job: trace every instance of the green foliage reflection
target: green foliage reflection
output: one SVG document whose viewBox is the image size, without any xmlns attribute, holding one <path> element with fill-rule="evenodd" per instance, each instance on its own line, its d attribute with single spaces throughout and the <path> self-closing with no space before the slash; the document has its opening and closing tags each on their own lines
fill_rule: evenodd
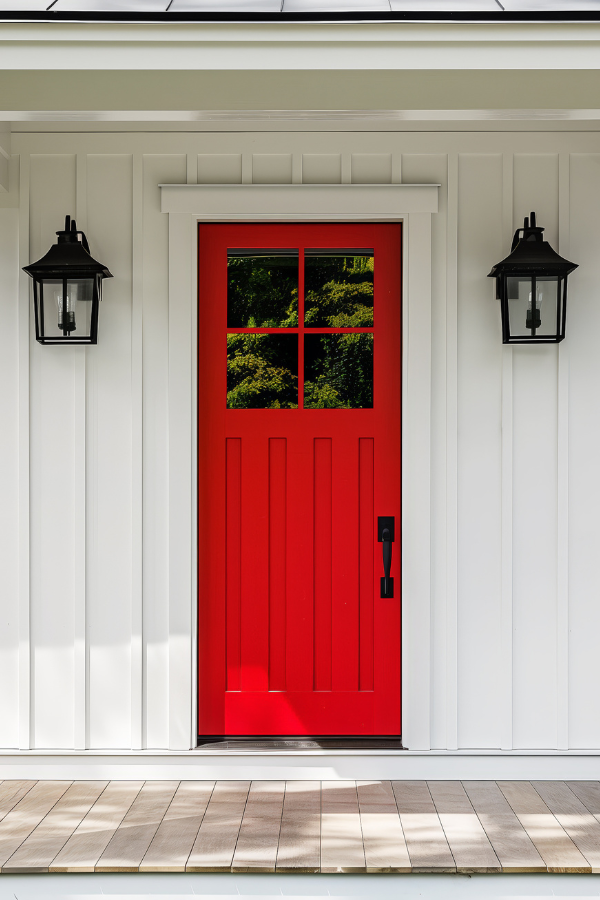
<svg viewBox="0 0 600 900">
<path fill-rule="evenodd" d="M 242 334 L 227 335 L 227 408 L 233 409 L 264 408 L 298 408 L 298 378 L 297 335 L 251 334 Z"/>
<path fill-rule="evenodd" d="M 374 260 L 373 256 L 306 256 L 305 261 L 305 326 L 343 328 L 373 326 L 373 290 Z"/>
<path fill-rule="evenodd" d="M 227 321 L 228 327 L 298 327 L 298 256 L 228 256 L 228 289 L 227 296 L 228 312 Z"/>
<path fill-rule="evenodd" d="M 305 336 L 305 369 L 304 408 L 371 408 L 373 404 L 373 334 L 313 334 Z"/>
</svg>

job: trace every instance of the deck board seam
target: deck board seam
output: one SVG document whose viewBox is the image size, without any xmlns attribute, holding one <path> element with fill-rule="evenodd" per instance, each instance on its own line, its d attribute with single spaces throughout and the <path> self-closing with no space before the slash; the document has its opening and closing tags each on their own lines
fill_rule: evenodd
<svg viewBox="0 0 600 900">
<path fill-rule="evenodd" d="M 440 815 L 434 800 L 428 781 L 425 781 L 425 784 L 430 797 L 440 826 L 444 835 L 451 856 L 454 862 L 455 869 L 457 874 L 459 873 L 459 869 L 457 863 L 456 858 L 452 850 L 448 836 L 441 820 Z"/>
<path fill-rule="evenodd" d="M 40 820 L 23 839 L 18 846 L 14 849 L 12 855 L 5 860 L 6 864 L 12 856 L 19 850 L 22 845 L 35 830 L 39 827 L 59 801 L 75 782 L 71 781 L 72 782 L 66 782 L 67 786 L 61 795 L 56 800 L 50 809 L 49 808 Z M 26 793 L 10 811 L 11 812 L 15 811 L 19 805 L 28 795 L 31 791 L 27 791 Z M 4 872 L 4 866 L 0 866 L 0 874 Z M 39 780 L 35 782 L 36 785 L 43 782 Z"/>
<path fill-rule="evenodd" d="M 96 804 L 104 794 L 111 782 L 108 780 L 97 798 L 70 833 L 66 837 L 63 843 L 46 868 L 46 872 L 50 873 L 54 861 L 62 851 L 65 846 L 77 829 L 81 823 L 93 809 Z M 71 784 L 75 785 L 80 782 L 75 781 Z M 38 825 L 34 831 L 40 826 Z M 34 832 L 30 833 L 33 835 Z"/>
<path fill-rule="evenodd" d="M 233 873 L 234 869 L 233 870 L 235 856 L 240 836 L 242 825 L 248 804 L 248 802 L 252 788 L 253 781 L 249 780 L 249 785 L 244 804 L 244 808 L 241 815 L 231 859 L 231 864 L 228 870 Z"/>
<path fill-rule="evenodd" d="M 186 872 L 189 861 L 190 858 L 201 827 L 203 823 L 207 813 L 211 799 L 212 798 L 219 780 L 215 780 L 209 796 L 197 830 L 193 841 L 192 842 L 183 867 L 184 872 Z"/>
</svg>

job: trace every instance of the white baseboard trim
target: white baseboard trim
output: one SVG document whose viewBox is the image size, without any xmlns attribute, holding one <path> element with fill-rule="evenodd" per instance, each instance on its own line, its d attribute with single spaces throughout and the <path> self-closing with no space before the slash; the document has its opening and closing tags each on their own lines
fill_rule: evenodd
<svg viewBox="0 0 600 900">
<path fill-rule="evenodd" d="M 0 875 L 0 900 L 75 900 L 128 900 L 132 898 L 159 900 L 181 900 L 201 897 L 205 900 L 239 900 L 247 897 L 253 900 L 281 900 L 283 895 L 290 900 L 349 900 L 354 897 L 382 900 L 472 900 L 504 900 L 530 898 L 537 900 L 565 900 L 596 898 L 600 895 L 600 882 L 596 876 L 585 874 L 481 874 L 475 875 L 429 874 L 304 874 L 194 874 L 190 873 L 68 874 L 53 873 L 49 875 Z"/>
<path fill-rule="evenodd" d="M 0 779 L 80 779 L 211 780 L 218 779 L 241 780 L 377 780 L 381 779 L 416 780 L 600 780 L 600 750 L 552 751 L 290 751 L 279 752 L 190 750 L 186 751 L 0 751 Z"/>
</svg>

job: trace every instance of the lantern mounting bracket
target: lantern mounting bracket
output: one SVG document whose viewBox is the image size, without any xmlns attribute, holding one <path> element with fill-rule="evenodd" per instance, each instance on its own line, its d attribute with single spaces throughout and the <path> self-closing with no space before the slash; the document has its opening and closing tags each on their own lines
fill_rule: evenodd
<svg viewBox="0 0 600 900">
<path fill-rule="evenodd" d="M 536 225 L 536 216 L 535 212 L 531 212 L 530 216 L 524 218 L 524 226 L 520 228 L 516 229 L 511 246 L 511 253 L 514 251 L 521 240 L 528 241 L 534 241 L 543 242 L 543 236 L 544 228 Z"/>
<path fill-rule="evenodd" d="M 66 215 L 65 220 L 65 226 L 64 230 L 56 232 L 58 239 L 58 244 L 71 243 L 81 243 L 86 252 L 90 253 L 89 245 L 85 233 L 77 228 L 75 219 L 71 219 L 70 215 Z"/>
</svg>

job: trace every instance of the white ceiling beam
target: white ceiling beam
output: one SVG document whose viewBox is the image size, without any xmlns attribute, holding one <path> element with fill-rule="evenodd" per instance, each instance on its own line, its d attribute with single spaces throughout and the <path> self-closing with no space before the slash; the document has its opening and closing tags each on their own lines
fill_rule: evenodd
<svg viewBox="0 0 600 900">
<path fill-rule="evenodd" d="M 3 70 L 144 70 L 148 71 L 333 70 L 588 70 L 600 70 L 600 23 L 451 23 L 322 23 L 257 24 L 253 23 L 208 24 L 188 23 L 125 24 L 97 23 L 4 23 L 0 23 L 0 65 Z"/>
</svg>

